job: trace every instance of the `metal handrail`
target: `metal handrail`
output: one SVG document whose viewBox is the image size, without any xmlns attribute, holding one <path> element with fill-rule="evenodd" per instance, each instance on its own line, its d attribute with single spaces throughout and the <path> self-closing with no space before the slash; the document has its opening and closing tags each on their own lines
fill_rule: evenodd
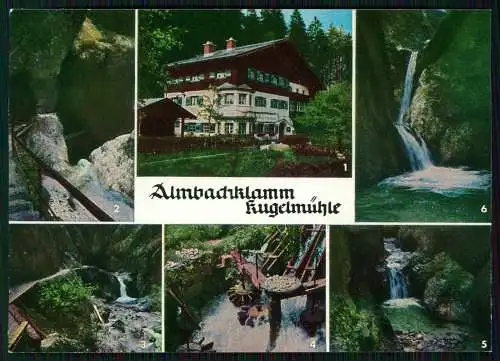
<svg viewBox="0 0 500 361">
<path fill-rule="evenodd" d="M 32 158 L 40 169 L 46 174 L 58 182 L 78 201 L 95 217 L 100 221 L 114 222 L 115 220 L 110 216 L 76 187 L 74 186 L 58 172 L 50 167 L 33 152 L 26 145 L 18 136 L 20 134 L 15 134 L 12 131 L 12 137 L 14 142 L 20 145 L 23 150 Z M 19 132 L 24 134 L 26 128 L 30 128 L 30 124 Z"/>
</svg>

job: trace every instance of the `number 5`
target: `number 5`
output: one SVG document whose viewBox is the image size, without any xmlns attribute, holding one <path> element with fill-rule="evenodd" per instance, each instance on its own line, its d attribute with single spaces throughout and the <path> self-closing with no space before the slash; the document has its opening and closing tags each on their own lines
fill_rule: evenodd
<svg viewBox="0 0 500 361">
<path fill-rule="evenodd" d="M 481 344 L 481 348 L 485 349 L 486 348 L 488 347 L 487 341 L 486 340 L 482 340 Z"/>
</svg>

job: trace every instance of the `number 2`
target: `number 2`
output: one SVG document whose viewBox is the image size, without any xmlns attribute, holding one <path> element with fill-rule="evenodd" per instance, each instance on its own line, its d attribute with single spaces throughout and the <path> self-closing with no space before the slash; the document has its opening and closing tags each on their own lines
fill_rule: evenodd
<svg viewBox="0 0 500 361">
<path fill-rule="evenodd" d="M 119 207 L 120 209 L 119 205 L 115 204 L 114 207 L 114 213 L 119 213 L 120 212 Z"/>
</svg>

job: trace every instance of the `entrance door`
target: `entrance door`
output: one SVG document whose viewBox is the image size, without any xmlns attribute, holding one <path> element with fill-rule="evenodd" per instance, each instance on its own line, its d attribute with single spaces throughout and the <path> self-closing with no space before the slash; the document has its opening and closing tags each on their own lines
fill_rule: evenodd
<svg viewBox="0 0 500 361">
<path fill-rule="evenodd" d="M 279 137 L 282 138 L 284 136 L 285 130 L 286 125 L 285 122 L 281 122 L 279 125 Z"/>
</svg>

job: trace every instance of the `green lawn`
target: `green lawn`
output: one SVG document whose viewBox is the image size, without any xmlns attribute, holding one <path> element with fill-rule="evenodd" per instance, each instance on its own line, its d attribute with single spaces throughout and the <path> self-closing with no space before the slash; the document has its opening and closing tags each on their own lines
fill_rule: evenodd
<svg viewBox="0 0 500 361">
<path fill-rule="evenodd" d="M 282 152 L 267 151 L 263 151 L 256 149 L 240 149 L 239 151 L 235 150 L 199 150 L 165 154 L 138 154 L 138 176 L 213 176 L 217 177 L 230 176 L 238 177 L 247 176 L 264 176 L 271 170 L 280 158 L 284 156 Z"/>
</svg>

